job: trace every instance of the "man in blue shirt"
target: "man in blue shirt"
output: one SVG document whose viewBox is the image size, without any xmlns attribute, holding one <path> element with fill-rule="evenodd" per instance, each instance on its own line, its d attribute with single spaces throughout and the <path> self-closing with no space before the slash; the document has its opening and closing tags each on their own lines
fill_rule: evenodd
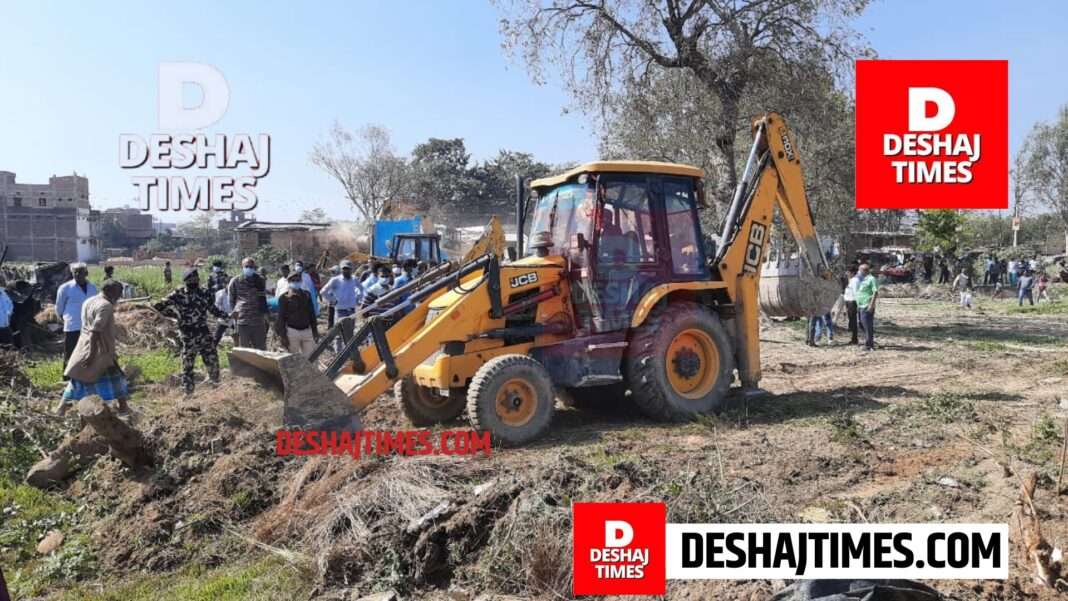
<svg viewBox="0 0 1068 601">
<path fill-rule="evenodd" d="M 57 292 L 55 312 L 63 321 L 63 330 L 65 335 L 64 346 L 64 366 L 66 366 L 79 340 L 82 327 L 81 318 L 82 306 L 87 299 L 94 296 L 98 293 L 97 289 L 88 279 L 88 267 L 83 263 L 76 263 L 71 266 L 73 278 L 60 286 Z"/>
<path fill-rule="evenodd" d="M 322 297 L 333 303 L 335 307 L 336 321 L 340 322 L 346 317 L 353 316 L 363 297 L 364 291 L 359 281 L 353 274 L 353 264 L 347 260 L 343 260 L 340 266 L 340 274 L 331 278 L 323 287 L 321 291 Z M 352 333 L 352 319 L 343 323 L 342 329 L 343 335 L 341 340 L 336 339 L 336 347 L 340 350 L 344 341 L 348 340 Z"/>
<path fill-rule="evenodd" d="M 402 272 L 395 280 L 394 285 L 394 289 L 399 289 L 410 283 L 414 280 L 413 272 L 417 265 L 416 259 L 406 259 L 402 266 Z M 403 303 L 410 297 L 410 292 L 402 295 L 399 301 Z M 411 309 L 411 306 L 403 311 L 406 315 Z"/>
<path fill-rule="evenodd" d="M 3 275 L 0 275 L 0 348 L 10 348 L 13 344 L 13 338 L 11 326 L 11 320 L 14 309 L 14 305 L 11 299 L 6 292 L 6 281 Z"/>
</svg>

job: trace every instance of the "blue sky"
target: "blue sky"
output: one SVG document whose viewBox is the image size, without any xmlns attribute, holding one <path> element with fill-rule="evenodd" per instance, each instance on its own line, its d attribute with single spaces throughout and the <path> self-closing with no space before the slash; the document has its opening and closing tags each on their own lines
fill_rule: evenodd
<svg viewBox="0 0 1068 601">
<path fill-rule="evenodd" d="M 294 220 L 302 209 L 321 207 L 338 219 L 354 218 L 337 186 L 307 160 L 309 150 L 335 119 L 352 128 L 375 122 L 391 129 L 397 149 L 404 153 L 428 137 L 464 137 L 475 160 L 490 157 L 500 148 L 527 151 L 550 163 L 594 158 L 598 143 L 581 116 L 562 112 L 569 99 L 558 84 L 533 86 L 522 64 L 513 63 L 501 50 L 495 8 L 477 0 L 295 3 L 263 2 L 138 4 L 11 2 L 3 8 L 5 27 L 0 43 L 0 170 L 16 171 L 19 182 L 42 183 L 50 174 L 87 173 L 95 207 L 119 206 L 133 201 L 130 173 L 118 167 L 119 133 L 151 134 L 159 129 L 156 120 L 156 67 L 162 60 L 212 63 L 224 74 L 231 88 L 230 110 L 210 131 L 272 135 L 272 171 L 259 185 L 259 219 Z M 883 58 L 1006 58 L 1010 60 L 1010 137 L 1014 150 L 1035 120 L 1052 118 L 1058 106 L 1068 101 L 1068 81 L 1063 76 L 1063 56 L 1068 56 L 1067 3 L 883 0 L 872 5 L 856 25 Z M 183 220 L 188 214 L 170 214 L 164 220 Z"/>
</svg>

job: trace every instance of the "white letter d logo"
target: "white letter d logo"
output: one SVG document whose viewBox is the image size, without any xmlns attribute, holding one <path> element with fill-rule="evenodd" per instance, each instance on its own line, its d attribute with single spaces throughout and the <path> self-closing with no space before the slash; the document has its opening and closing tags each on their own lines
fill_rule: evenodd
<svg viewBox="0 0 1068 601">
<path fill-rule="evenodd" d="M 634 535 L 632 526 L 627 521 L 605 520 L 605 548 L 625 547 L 631 543 Z"/>
<path fill-rule="evenodd" d="M 908 92 L 908 117 L 909 131 L 937 131 L 943 129 L 949 125 L 955 116 L 955 104 L 952 96 L 943 89 L 931 87 L 909 87 Z M 935 115 L 931 117 L 926 117 L 926 107 L 928 102 L 934 103 L 937 109 Z"/>
<path fill-rule="evenodd" d="M 222 74 L 214 66 L 198 63 L 176 63 L 160 63 L 159 68 L 158 95 L 158 112 L 160 128 L 166 130 L 191 131 L 206 128 L 221 119 L 227 109 L 229 101 L 229 87 Z M 202 95 L 202 101 L 198 106 L 186 108 L 183 98 L 185 84 L 192 84 L 200 88 Z"/>
</svg>

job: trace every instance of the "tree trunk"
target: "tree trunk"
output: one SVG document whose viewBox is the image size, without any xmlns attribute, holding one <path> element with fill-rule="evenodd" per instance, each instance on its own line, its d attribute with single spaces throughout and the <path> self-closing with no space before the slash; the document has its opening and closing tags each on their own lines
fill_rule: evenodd
<svg viewBox="0 0 1068 601">
<path fill-rule="evenodd" d="M 733 194 L 737 186 L 738 178 L 735 150 L 735 140 L 736 136 L 735 125 L 738 119 L 739 109 L 737 100 L 725 93 L 719 93 L 723 112 L 722 121 L 717 128 L 716 135 L 714 142 L 724 161 L 726 179 L 723 186 L 717 186 L 721 203 L 725 206 L 729 205 Z"/>
</svg>

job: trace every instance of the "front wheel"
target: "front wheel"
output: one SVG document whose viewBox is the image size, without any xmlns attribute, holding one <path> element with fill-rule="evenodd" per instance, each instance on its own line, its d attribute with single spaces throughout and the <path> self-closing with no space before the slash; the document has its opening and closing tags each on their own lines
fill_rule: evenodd
<svg viewBox="0 0 1068 601">
<path fill-rule="evenodd" d="M 467 407 L 470 423 L 474 429 L 491 433 L 492 438 L 508 445 L 521 445 L 539 438 L 548 428 L 553 417 L 555 397 L 550 376 L 545 368 L 536 360 L 526 355 L 509 354 L 493 358 L 481 366 L 474 376 L 468 390 Z"/>
<path fill-rule="evenodd" d="M 451 392 L 448 397 L 440 396 L 436 390 L 417 384 L 413 378 L 407 377 L 399 381 L 394 386 L 394 394 L 404 413 L 414 426 L 421 427 L 431 426 L 453 420 L 463 412 L 466 400 L 462 395 Z"/>
<path fill-rule="evenodd" d="M 719 318 L 705 307 L 691 302 L 676 302 L 662 306 L 634 331 L 626 359 L 627 378 L 635 404 L 647 415 L 656 419 L 669 420 L 685 419 L 697 414 L 721 410 L 733 376 L 734 362 L 732 346 Z"/>
</svg>

